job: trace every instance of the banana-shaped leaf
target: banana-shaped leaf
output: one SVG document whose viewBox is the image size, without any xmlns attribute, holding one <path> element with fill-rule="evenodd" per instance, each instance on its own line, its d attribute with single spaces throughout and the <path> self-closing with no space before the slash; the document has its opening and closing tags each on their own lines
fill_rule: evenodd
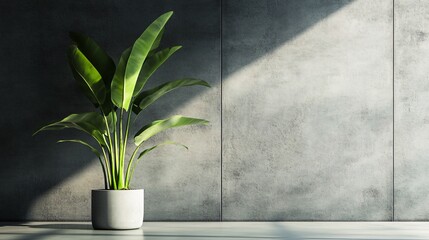
<svg viewBox="0 0 429 240">
<path fill-rule="evenodd" d="M 102 77 L 103 81 L 105 84 L 106 88 L 110 88 L 111 83 L 113 76 L 115 72 L 115 64 L 111 57 L 91 38 L 81 33 L 74 32 L 70 32 L 70 37 L 77 45 L 77 46 L 85 56 L 92 64 L 95 67 Z"/>
<path fill-rule="evenodd" d="M 145 62 L 143 66 L 140 74 L 136 83 L 136 85 L 133 96 L 137 96 L 143 88 L 147 81 L 156 70 L 172 55 L 182 47 L 180 46 L 176 46 L 174 47 L 165 49 L 157 52 L 148 58 Z"/>
<path fill-rule="evenodd" d="M 182 79 L 171 81 L 149 90 L 142 92 L 135 98 L 134 102 L 135 106 L 133 108 L 134 113 L 137 114 L 148 106 L 167 93 L 175 89 L 182 87 L 188 86 L 199 85 L 209 87 L 211 86 L 208 83 L 202 80 L 194 79 L 186 78 L 188 79 Z"/>
<path fill-rule="evenodd" d="M 106 89 L 101 76 L 97 70 L 79 49 L 76 45 L 71 45 L 68 52 L 69 63 L 75 78 L 79 85 L 82 89 L 85 94 L 90 100 L 94 105 L 99 106 L 103 104 L 106 97 Z"/>
<path fill-rule="evenodd" d="M 72 128 L 80 130 L 85 132 L 92 136 L 99 144 L 105 146 L 107 145 L 103 137 L 106 132 L 105 126 L 104 125 L 103 118 L 100 114 L 93 112 L 88 112 L 90 113 L 72 114 L 65 118 L 60 121 L 47 125 L 43 127 L 33 134 L 34 135 L 42 131 L 49 130 L 59 130 L 67 128 Z"/>
<path fill-rule="evenodd" d="M 136 41 L 133 46 L 126 65 L 124 78 L 116 78 L 114 77 L 112 81 L 111 96 L 112 101 L 117 107 L 122 108 L 126 111 L 128 111 L 130 106 L 134 91 L 137 80 L 138 77 L 144 62 L 148 54 L 155 42 L 158 36 L 171 16 L 173 12 L 167 12 L 154 21 L 143 33 Z"/>
<path fill-rule="evenodd" d="M 156 50 L 159 46 L 165 30 L 165 29 L 164 27 L 158 35 L 153 44 L 151 48 L 151 51 Z"/>
<path fill-rule="evenodd" d="M 151 137 L 167 129 L 177 127 L 189 125 L 202 124 L 207 124 L 208 122 L 207 120 L 201 119 L 191 118 L 178 115 L 176 115 L 169 118 L 155 121 L 143 127 L 136 133 L 135 138 L 135 143 L 137 146 Z"/>
<path fill-rule="evenodd" d="M 131 52 L 131 48 L 128 48 L 122 53 L 117 67 L 111 84 L 111 89 L 112 93 L 111 98 L 112 101 L 115 106 L 121 106 L 122 102 L 122 99 L 117 99 L 119 98 L 114 97 L 114 95 L 117 95 L 124 91 L 123 89 L 124 87 L 125 70 L 126 68 L 127 62 L 129 58 Z"/>
<path fill-rule="evenodd" d="M 79 49 L 97 70 L 101 76 L 106 88 L 106 99 L 102 105 L 103 112 L 106 114 L 110 111 L 112 104 L 110 100 L 110 88 L 112 79 L 115 72 L 115 64 L 111 58 L 94 40 L 87 36 L 83 34 L 75 32 L 70 32 L 70 37 L 77 45 Z M 96 108 L 98 105 L 96 103 Z"/>
</svg>

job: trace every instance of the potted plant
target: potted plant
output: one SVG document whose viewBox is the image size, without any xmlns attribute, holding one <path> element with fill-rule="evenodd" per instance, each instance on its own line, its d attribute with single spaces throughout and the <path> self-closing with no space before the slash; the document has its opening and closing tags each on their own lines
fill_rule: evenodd
<svg viewBox="0 0 429 240">
<path fill-rule="evenodd" d="M 95 41 L 83 34 L 72 32 L 70 36 L 73 42 L 68 50 L 68 59 L 74 77 L 86 96 L 98 111 L 76 114 L 72 114 L 61 120 L 42 127 L 36 133 L 47 130 L 59 130 L 69 128 L 77 129 L 89 134 L 95 141 L 96 147 L 82 140 L 75 139 L 59 140 L 58 142 L 70 142 L 82 144 L 87 147 L 96 155 L 100 162 L 104 177 L 105 189 L 92 190 L 92 224 L 95 229 L 131 229 L 140 228 L 143 222 L 144 202 L 144 189 L 131 189 L 132 175 L 140 159 L 146 154 L 161 145 L 178 143 L 168 141 L 140 150 L 149 138 L 167 129 L 181 126 L 197 124 L 208 124 L 207 120 L 176 115 L 166 119 L 158 120 L 141 127 L 134 136 L 135 147 L 129 159 L 125 160 L 128 141 L 132 121 L 146 108 L 168 92 L 181 87 L 197 85 L 209 87 L 208 83 L 199 79 L 186 78 L 168 82 L 151 89 L 143 91 L 144 86 L 153 73 L 171 56 L 182 47 L 179 46 L 158 50 L 165 26 L 174 12 L 167 12 L 159 17 L 151 24 L 147 28 L 131 47 L 123 52 L 117 65 L 113 61 L 107 53 L 103 51 Z"/>
</svg>

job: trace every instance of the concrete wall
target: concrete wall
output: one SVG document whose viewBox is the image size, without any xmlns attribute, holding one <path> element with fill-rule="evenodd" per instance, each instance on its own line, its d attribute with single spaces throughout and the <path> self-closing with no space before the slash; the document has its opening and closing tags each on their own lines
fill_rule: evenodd
<svg viewBox="0 0 429 240">
<path fill-rule="evenodd" d="M 392 218 L 392 26 L 392 1 L 359 0 L 354 2 L 346 1 L 243 1 L 226 1 L 223 22 L 224 30 L 223 65 L 223 216 L 224 220 L 256 219 L 261 220 L 386 220 Z"/>
<path fill-rule="evenodd" d="M 0 1 L 0 28 L 2 32 L 0 52 L 0 96 L 4 114 L 0 119 L 2 159 L 0 170 L 0 220 L 88 220 L 90 216 L 90 190 L 102 187 L 101 172 L 97 162 L 87 150 L 78 145 L 54 144 L 57 139 L 81 136 L 75 132 L 47 133 L 31 138 L 32 132 L 42 125 L 71 113 L 92 110 L 90 105 L 77 88 L 66 63 L 65 50 L 70 41 L 66 33 L 71 30 L 84 32 L 95 38 L 116 60 L 154 18 L 170 9 L 176 12 L 168 27 L 163 44 L 167 46 L 180 44 L 185 47 L 152 78 L 149 87 L 177 78 L 189 76 L 205 79 L 213 86 L 209 89 L 191 88 L 172 93 L 147 110 L 140 123 L 178 113 L 212 120 L 209 126 L 173 130 L 154 140 L 172 139 L 186 144 L 190 150 L 166 146 L 142 161 L 131 185 L 146 189 L 145 220 L 428 220 L 426 177 L 429 167 L 426 160 L 427 120 L 427 53 L 428 49 L 427 31 L 429 2 L 413 0 L 309 0 L 243 0 L 117 1 L 112 0 L 74 1 L 25 1 Z"/>
<path fill-rule="evenodd" d="M 203 78 L 213 86 L 209 89 L 194 87 L 169 94 L 147 110 L 145 115 L 139 120 L 140 124 L 175 114 L 180 114 L 210 119 L 210 126 L 173 130 L 157 140 L 171 139 L 189 146 L 189 151 L 173 146 L 166 146 L 142 161 L 132 184 L 133 188 L 144 187 L 146 191 L 146 209 L 145 216 L 147 220 L 220 220 L 220 115 L 220 0 L 148 1 L 107 1 L 103 0 L 89 1 L 40 1 L 26 0 L 18 2 L 0 1 L 0 28 L 2 32 L 0 52 L 0 74 L 3 87 L 0 91 L 4 114 L 0 119 L 2 151 L 2 166 L 0 172 L 0 220 L 86 220 L 90 219 L 90 190 L 103 187 L 102 174 L 97 161 L 88 150 L 78 145 L 54 143 L 59 139 L 82 136 L 74 131 L 44 133 L 32 138 L 32 133 L 43 125 L 72 113 L 89 111 L 93 108 L 76 86 L 66 61 L 66 49 L 70 43 L 68 32 L 72 30 L 87 33 L 95 39 L 117 60 L 123 50 L 130 46 L 151 21 L 166 11 L 174 10 L 175 14 L 168 24 L 163 43 L 164 47 L 183 44 L 183 49 L 174 56 L 151 81 L 148 88 L 170 80 L 186 77 Z"/>
<path fill-rule="evenodd" d="M 429 138 L 429 68 L 429 41 L 428 37 L 429 31 L 429 1 L 400 0 L 395 2 L 395 149 L 395 220 L 429 220 L 429 208 L 427 204 L 429 200 L 428 176 L 429 170 L 429 152 L 428 148 Z"/>
</svg>

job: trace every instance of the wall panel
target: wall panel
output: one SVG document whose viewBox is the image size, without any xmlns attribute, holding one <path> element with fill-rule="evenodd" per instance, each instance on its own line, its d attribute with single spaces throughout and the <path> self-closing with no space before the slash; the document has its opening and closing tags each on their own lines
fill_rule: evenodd
<svg viewBox="0 0 429 240">
<path fill-rule="evenodd" d="M 429 209 L 428 204 L 429 198 L 428 177 L 429 169 L 428 152 L 429 134 L 429 63 L 429 41 L 428 37 L 429 21 L 429 2 L 425 1 L 403 0 L 395 0 L 395 147 L 395 220 L 429 220 Z"/>
<path fill-rule="evenodd" d="M 224 1 L 223 10 L 223 130 L 223 220 L 390 220 L 392 216 L 392 24 L 392 1 L 387 0 L 379 1 L 366 0 L 350 1 L 284 1 L 239 0 Z"/>
</svg>

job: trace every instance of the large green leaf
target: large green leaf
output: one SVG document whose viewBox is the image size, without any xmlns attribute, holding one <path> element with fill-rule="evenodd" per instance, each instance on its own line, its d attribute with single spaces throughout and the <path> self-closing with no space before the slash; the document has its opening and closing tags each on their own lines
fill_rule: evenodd
<svg viewBox="0 0 429 240">
<path fill-rule="evenodd" d="M 71 67 L 74 76 L 79 85 L 82 89 L 84 93 L 90 100 L 94 105 L 99 106 L 103 104 L 105 100 L 106 96 L 106 89 L 101 76 L 97 70 L 79 49 L 76 45 L 70 45 L 68 52 L 69 63 Z"/>
<path fill-rule="evenodd" d="M 59 130 L 67 128 L 72 128 L 80 130 L 85 132 L 92 136 L 98 143 L 104 146 L 107 145 L 103 137 L 106 132 L 106 129 L 104 123 L 103 117 L 99 114 L 95 112 L 90 112 L 88 113 L 72 114 L 65 118 L 60 121 L 49 124 L 43 127 L 37 131 L 32 135 L 34 135 L 42 131 L 51 130 Z"/>
<path fill-rule="evenodd" d="M 100 74 L 105 84 L 106 88 L 110 88 L 111 83 L 113 76 L 115 72 L 115 64 L 111 57 L 91 38 L 81 33 L 74 32 L 70 32 L 70 37 L 77 45 L 77 46 L 97 70 Z"/>
<path fill-rule="evenodd" d="M 105 114 L 109 113 L 112 106 L 110 99 L 110 91 L 111 83 L 113 76 L 115 72 L 115 63 L 111 58 L 94 40 L 87 36 L 83 34 L 75 32 L 70 32 L 70 36 L 72 40 L 76 43 L 79 49 L 97 70 L 102 77 L 106 90 L 106 99 L 102 105 L 102 109 Z M 98 106 L 98 104 L 95 105 Z"/>
<path fill-rule="evenodd" d="M 143 33 L 135 42 L 133 46 L 126 65 L 124 78 L 113 78 L 112 82 L 111 97 L 113 103 L 118 107 L 122 108 L 126 111 L 128 111 L 130 106 L 134 91 L 137 80 L 142 67 L 145 60 L 148 54 L 156 40 L 158 36 L 173 13 L 171 12 L 167 12 L 154 21 Z"/>
<path fill-rule="evenodd" d="M 111 97 L 112 103 L 116 106 L 121 106 L 122 104 L 122 98 L 113 97 L 119 95 L 124 91 L 124 85 L 125 71 L 127 63 L 128 60 L 131 52 L 131 48 L 128 48 L 122 53 L 117 67 L 111 84 L 111 89 L 112 93 Z"/>
<path fill-rule="evenodd" d="M 164 27 L 158 35 L 153 44 L 151 48 L 151 51 L 156 50 L 159 46 L 165 30 L 165 29 Z"/>
<path fill-rule="evenodd" d="M 147 81 L 156 70 L 172 55 L 182 47 L 180 46 L 176 46 L 171 48 L 167 48 L 157 52 L 148 58 L 145 62 L 143 66 L 140 74 L 136 83 L 136 86 L 134 90 L 134 96 L 137 96 L 143 88 Z"/>
<path fill-rule="evenodd" d="M 155 121 L 149 124 L 144 126 L 136 133 L 135 138 L 135 143 L 137 146 L 151 137 L 167 129 L 177 127 L 189 125 L 202 124 L 207 124 L 208 122 L 207 120 L 194 118 L 185 117 L 180 115 L 176 115 L 169 118 Z"/>
<path fill-rule="evenodd" d="M 142 92 L 138 95 L 134 101 L 135 106 L 133 108 L 134 113 L 138 114 L 142 110 L 167 93 L 173 90 L 181 87 L 199 85 L 209 87 L 211 86 L 208 83 L 202 80 L 187 78 L 185 79 L 181 79 L 168 82 L 161 85 L 152 89 Z"/>
</svg>

